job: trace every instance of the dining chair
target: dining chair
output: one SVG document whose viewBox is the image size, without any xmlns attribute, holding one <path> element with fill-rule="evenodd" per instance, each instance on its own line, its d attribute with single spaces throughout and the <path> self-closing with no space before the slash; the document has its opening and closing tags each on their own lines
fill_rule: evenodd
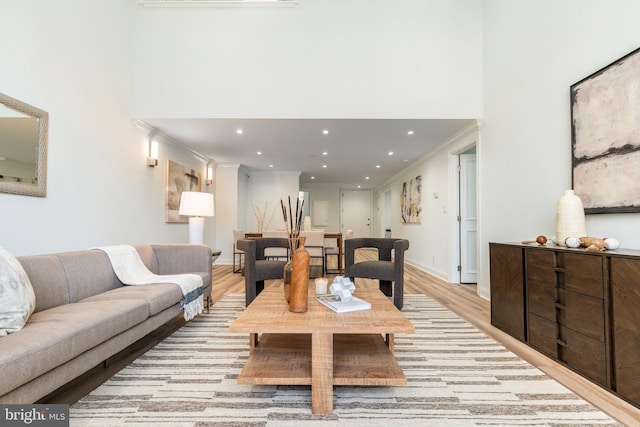
<svg viewBox="0 0 640 427">
<path fill-rule="evenodd" d="M 233 258 L 232 265 L 233 273 L 240 273 L 242 270 L 243 255 L 244 253 L 242 250 L 238 249 L 237 244 L 238 240 L 244 239 L 244 231 L 241 229 L 233 229 Z M 236 259 L 238 259 L 238 265 L 236 269 Z"/>
<path fill-rule="evenodd" d="M 305 237 L 304 247 L 306 248 L 310 255 L 311 267 L 315 265 L 312 261 L 315 260 L 320 260 L 320 268 L 321 266 L 319 277 L 323 277 L 325 273 L 324 240 L 324 230 L 320 229 L 315 230 L 303 231 L 300 232 L 300 237 Z"/>
<path fill-rule="evenodd" d="M 272 247 L 266 248 L 265 252 L 265 256 L 267 259 L 282 260 L 286 260 L 289 254 L 289 250 L 288 246 L 284 248 L 278 247 Z M 283 238 L 288 239 L 287 231 L 283 230 L 267 230 L 262 233 L 262 238 Z"/>
<path fill-rule="evenodd" d="M 338 274 L 342 274 L 342 271 L 338 267 L 340 264 L 337 258 L 341 255 L 338 247 L 330 247 L 326 246 L 325 249 L 325 258 L 324 262 L 325 266 L 325 272 L 328 273 Z M 348 239 L 353 237 L 353 230 L 347 230 L 343 238 L 342 246 L 343 248 L 343 255 L 344 253 L 344 240 Z M 336 257 L 336 269 L 329 269 L 329 257 Z"/>
</svg>

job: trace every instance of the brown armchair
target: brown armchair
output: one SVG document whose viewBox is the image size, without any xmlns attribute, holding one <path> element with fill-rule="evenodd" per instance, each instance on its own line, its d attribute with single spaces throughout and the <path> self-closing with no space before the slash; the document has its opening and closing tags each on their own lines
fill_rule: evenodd
<svg viewBox="0 0 640 427">
<path fill-rule="evenodd" d="M 378 279 L 381 291 L 388 297 L 393 297 L 394 304 L 400 311 L 403 306 L 404 253 L 409 247 L 409 241 L 405 239 L 385 238 L 354 238 L 345 240 L 345 276 L 351 278 L 352 282 L 357 277 L 361 278 Z M 370 261 L 355 262 L 355 251 L 360 248 L 374 248 L 378 250 L 378 260 Z M 394 254 L 392 261 L 392 249 Z"/>
<path fill-rule="evenodd" d="M 264 280 L 281 279 L 284 277 L 284 267 L 287 260 L 275 259 L 266 259 L 265 254 L 265 248 L 289 248 L 289 241 L 285 238 L 258 238 L 254 239 L 248 239 L 238 240 L 237 247 L 244 252 L 245 263 L 244 268 L 246 303 L 247 307 L 264 288 Z"/>
</svg>

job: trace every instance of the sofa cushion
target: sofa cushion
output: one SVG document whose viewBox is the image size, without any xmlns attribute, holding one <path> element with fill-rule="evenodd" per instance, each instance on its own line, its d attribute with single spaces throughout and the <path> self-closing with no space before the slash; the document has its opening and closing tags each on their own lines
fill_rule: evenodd
<svg viewBox="0 0 640 427">
<path fill-rule="evenodd" d="M 36 307 L 35 312 L 42 311 L 54 307 L 70 303 L 70 298 L 66 272 L 59 258 L 53 254 L 47 255 L 39 255 L 18 257 L 26 272 L 32 284 L 36 297 Z"/>
<path fill-rule="evenodd" d="M 2 371 L 2 380 L 0 384 L 0 396 L 58 366 L 147 319 L 148 315 L 148 304 L 142 300 L 111 300 L 108 304 L 103 302 L 87 302 L 79 304 L 68 304 L 33 314 L 23 329 L 0 339 L 1 350 L 0 355 L 0 371 Z"/>
<path fill-rule="evenodd" d="M 93 296 L 81 300 L 80 303 L 89 302 L 106 302 L 117 300 L 142 300 L 148 305 L 148 316 L 153 316 L 161 312 L 167 308 L 180 302 L 183 297 L 180 287 L 172 283 L 167 284 L 153 284 L 147 285 L 125 286 Z"/>
<path fill-rule="evenodd" d="M 70 299 L 72 303 L 96 294 L 123 286 L 115 274 L 108 258 L 104 252 L 99 250 L 87 250 L 85 251 L 69 252 L 56 254 L 59 258 L 67 274 Z"/>
<path fill-rule="evenodd" d="M 22 329 L 30 315 L 32 314 L 36 306 L 35 295 L 29 279 L 20 262 L 11 254 L 0 246 L 0 337 L 4 336 Z"/>
</svg>

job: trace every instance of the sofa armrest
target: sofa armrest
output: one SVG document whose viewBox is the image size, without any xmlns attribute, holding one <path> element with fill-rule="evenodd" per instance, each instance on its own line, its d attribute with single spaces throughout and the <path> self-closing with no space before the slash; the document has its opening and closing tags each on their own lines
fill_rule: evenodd
<svg viewBox="0 0 640 427">
<path fill-rule="evenodd" d="M 158 270 L 156 273 L 162 275 L 190 273 L 198 273 L 202 275 L 205 288 L 211 286 L 212 256 L 212 251 L 207 245 L 181 244 L 154 244 L 152 246 L 154 255 Z"/>
</svg>

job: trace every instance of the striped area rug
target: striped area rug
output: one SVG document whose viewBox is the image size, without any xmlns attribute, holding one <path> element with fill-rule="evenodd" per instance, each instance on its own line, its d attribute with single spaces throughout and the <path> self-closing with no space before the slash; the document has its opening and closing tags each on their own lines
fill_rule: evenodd
<svg viewBox="0 0 640 427">
<path fill-rule="evenodd" d="M 396 356 L 409 382 L 404 387 L 336 387 L 334 393 L 334 414 L 329 416 L 312 416 L 310 386 L 257 386 L 237 384 L 237 378 L 248 357 L 248 335 L 228 333 L 228 326 L 244 308 L 244 295 L 232 293 L 215 305 L 210 313 L 199 316 L 132 363 L 90 394 L 71 406 L 70 426 L 169 426 L 173 427 L 242 426 L 464 426 L 542 426 L 619 425 L 613 420 L 511 352 L 447 309 L 425 295 L 406 295 L 403 312 L 416 326 L 416 334 L 396 336 Z"/>
</svg>

